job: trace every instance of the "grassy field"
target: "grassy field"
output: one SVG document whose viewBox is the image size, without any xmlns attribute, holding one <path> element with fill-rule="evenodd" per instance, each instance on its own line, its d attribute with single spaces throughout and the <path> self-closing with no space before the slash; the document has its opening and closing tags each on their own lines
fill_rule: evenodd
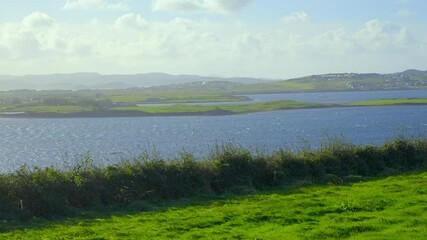
<svg viewBox="0 0 427 240">
<path fill-rule="evenodd" d="M 204 94 L 206 95 L 201 94 L 187 93 L 182 94 L 175 92 L 168 93 L 161 93 L 158 95 L 133 94 L 126 95 L 108 96 L 108 98 L 114 102 L 140 103 L 183 103 L 206 102 L 227 102 L 244 101 L 249 99 L 244 96 L 223 95 L 211 94 Z"/>
<path fill-rule="evenodd" d="M 416 174 L 409 174 L 345 186 L 302 187 L 291 190 L 278 190 L 267 192 L 252 193 L 247 195 L 223 195 L 221 200 L 181 200 L 154 206 L 144 202 L 132 205 L 133 209 L 105 213 L 87 212 L 86 217 L 55 221 L 33 221 L 22 225 L 4 224 L 0 235 L 0 239 L 400 239 L 424 239 L 427 234 L 427 171 Z M 134 211 L 139 209 L 146 211 Z"/>
<path fill-rule="evenodd" d="M 164 97 L 160 96 L 154 97 L 149 97 L 148 95 L 133 94 L 129 95 L 123 95 L 111 96 L 95 100 L 75 99 L 57 99 L 53 101 L 47 102 L 47 100 L 37 102 L 13 105 L 0 105 L 0 117 L 2 112 L 23 112 L 30 117 L 32 113 L 59 113 L 67 118 L 67 114 L 76 113 L 82 113 L 94 111 L 109 111 L 111 116 L 119 115 L 125 111 L 137 111 L 149 115 L 195 115 L 212 114 L 217 115 L 236 114 L 271 111 L 289 109 L 319 108 L 332 107 L 386 106 L 395 105 L 414 105 L 427 104 L 427 98 L 386 99 L 365 101 L 342 104 L 308 103 L 285 100 L 246 104 L 229 104 L 203 105 L 178 104 L 180 103 L 222 101 L 238 101 L 247 100 L 246 96 L 218 95 L 190 95 L 186 96 L 174 95 L 170 97 Z M 177 103 L 177 104 L 165 106 L 136 106 L 135 103 L 145 103 L 143 102 L 162 103 Z M 117 105 L 118 102 L 126 106 Z M 19 118 L 19 115 L 14 116 Z"/>
<path fill-rule="evenodd" d="M 45 113 L 43 112 L 56 113 L 68 113 L 81 112 L 92 111 L 93 109 L 92 107 L 86 106 L 32 106 L 30 107 L 18 107 L 13 109 L 13 111 L 18 112 L 40 112 Z"/>
<path fill-rule="evenodd" d="M 321 107 L 326 107 L 331 106 L 327 104 L 307 103 L 292 101 L 285 100 L 281 101 L 275 101 L 252 104 L 233 104 L 211 105 L 182 105 L 160 106 L 150 106 L 130 107 L 114 108 L 111 110 L 134 110 L 146 112 L 154 114 L 169 113 L 194 113 L 198 112 L 200 113 L 218 110 L 226 111 L 232 113 L 246 113 L 255 112 L 270 111 L 286 109 L 312 108 Z"/>
<path fill-rule="evenodd" d="M 348 104 L 348 105 L 353 106 L 371 106 L 400 105 L 406 105 L 427 104 L 427 98 L 409 98 L 407 99 L 390 99 L 374 100 L 358 102 L 356 102 Z"/>
</svg>

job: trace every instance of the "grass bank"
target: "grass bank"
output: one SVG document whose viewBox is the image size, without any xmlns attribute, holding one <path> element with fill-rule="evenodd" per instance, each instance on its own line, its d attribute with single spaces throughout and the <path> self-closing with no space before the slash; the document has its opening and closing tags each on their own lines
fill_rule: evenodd
<svg viewBox="0 0 427 240">
<path fill-rule="evenodd" d="M 427 103 L 427 98 L 406 98 L 404 99 L 387 99 L 375 100 L 356 102 L 348 104 L 346 105 L 350 106 L 378 106 L 397 105 L 426 105 Z"/>
<path fill-rule="evenodd" d="M 408 174 L 344 186 L 329 185 L 325 186 L 307 187 L 258 192 L 254 190 L 249 195 L 224 195 L 222 200 L 191 200 L 169 201 L 164 205 L 153 205 L 147 202 L 140 202 L 132 206 L 134 210 L 123 210 L 106 214 L 88 212 L 85 217 L 54 221 L 37 221 L 20 225 L 17 230 L 0 233 L 1 239 L 391 239 L 401 240 L 406 239 L 424 239 L 427 234 L 427 172 L 413 174 Z"/>
<path fill-rule="evenodd" d="M 293 109 L 312 108 L 329 107 L 334 106 L 329 104 L 311 103 L 299 102 L 295 101 L 283 100 L 281 101 L 273 101 L 260 103 L 250 104 L 231 104 L 209 105 L 183 105 L 161 106 L 150 106 L 130 107 L 114 108 L 111 110 L 128 111 L 139 111 L 146 112 L 152 114 L 194 113 L 199 113 L 201 114 L 214 111 L 219 111 L 224 113 L 233 114 L 238 114 L 256 112 L 272 111 L 276 110 Z"/>
<path fill-rule="evenodd" d="M 122 102 L 139 104 L 148 103 L 189 103 L 212 102 L 230 102 L 245 101 L 250 100 L 247 96 L 223 95 L 209 93 L 201 94 L 189 93 L 187 92 L 181 93 L 178 91 L 168 93 L 168 92 L 157 95 L 150 96 L 150 95 L 135 94 L 111 96 L 107 97 L 114 102 Z"/>
</svg>

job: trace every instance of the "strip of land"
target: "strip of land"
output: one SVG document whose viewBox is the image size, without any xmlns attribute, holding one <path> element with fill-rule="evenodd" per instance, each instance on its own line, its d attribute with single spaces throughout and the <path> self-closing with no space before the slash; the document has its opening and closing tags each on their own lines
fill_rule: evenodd
<svg viewBox="0 0 427 240">
<path fill-rule="evenodd" d="M 119 107 L 99 108 L 77 105 L 53 106 L 38 105 L 36 106 L 28 106 L 3 109 L 0 108 L 0 117 L 19 118 L 57 118 L 100 117 L 133 117 L 156 116 L 191 116 L 204 115 L 208 116 L 225 115 L 240 114 L 271 111 L 297 109 L 327 108 L 336 107 L 355 107 L 378 106 L 409 105 L 427 105 L 427 98 L 413 98 L 409 99 L 392 99 L 376 100 L 339 104 L 312 103 L 292 101 L 286 100 L 266 102 L 250 104 L 229 104 L 207 105 L 196 105 L 180 104 L 164 106 L 127 106 Z"/>
<path fill-rule="evenodd" d="M 348 104 L 350 106 L 380 106 L 399 105 L 420 105 L 427 104 L 427 98 L 409 98 L 405 99 L 388 99 L 372 100 L 368 101 L 356 102 Z"/>
</svg>

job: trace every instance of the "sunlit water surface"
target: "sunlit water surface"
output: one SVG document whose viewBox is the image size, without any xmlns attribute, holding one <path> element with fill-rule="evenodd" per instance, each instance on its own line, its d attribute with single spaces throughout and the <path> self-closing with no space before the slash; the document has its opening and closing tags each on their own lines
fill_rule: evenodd
<svg viewBox="0 0 427 240">
<path fill-rule="evenodd" d="M 89 155 L 99 164 L 105 165 L 140 154 L 146 150 L 150 152 L 154 149 L 164 157 L 171 158 L 178 156 L 184 149 L 198 156 L 205 156 L 218 144 L 229 142 L 253 149 L 261 149 L 271 152 L 280 148 L 288 148 L 297 149 L 308 144 L 315 148 L 328 136 L 343 135 L 355 144 L 379 144 L 398 134 L 426 136 L 427 130 L 427 106 L 390 106 L 388 107 L 362 107 L 291 110 L 228 116 L 154 117 L 126 118 L 40 119 L 0 119 L 0 171 L 13 171 L 25 163 L 31 166 L 45 166 L 56 165 L 60 167 L 74 164 L 76 160 Z M 354 93 L 349 92 L 342 95 L 342 99 L 336 99 L 334 93 L 320 93 L 321 96 L 329 95 L 334 96 L 334 102 L 339 102 L 345 99 L 352 99 Z M 416 91 L 419 97 L 427 97 L 427 91 Z M 376 93 L 376 99 L 382 99 L 381 94 Z M 409 97 L 414 97 L 414 92 L 409 91 Z M 313 97 L 311 93 L 305 98 Z"/>
</svg>

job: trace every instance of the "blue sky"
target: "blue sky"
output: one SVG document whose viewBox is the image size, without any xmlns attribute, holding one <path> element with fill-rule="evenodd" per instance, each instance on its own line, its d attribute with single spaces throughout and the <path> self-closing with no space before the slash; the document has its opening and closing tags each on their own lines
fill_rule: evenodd
<svg viewBox="0 0 427 240">
<path fill-rule="evenodd" d="M 427 7 L 427 1 L 421 0 L 225 0 L 45 0 L 31 1 L 1 0 L 0 5 L 0 74 L 11 74 L 16 75 L 78 72 L 123 73 L 162 72 L 177 74 L 194 74 L 220 76 L 243 76 L 273 78 L 288 78 L 328 72 L 396 72 L 410 68 L 427 69 L 427 16 L 424 12 Z"/>
</svg>

